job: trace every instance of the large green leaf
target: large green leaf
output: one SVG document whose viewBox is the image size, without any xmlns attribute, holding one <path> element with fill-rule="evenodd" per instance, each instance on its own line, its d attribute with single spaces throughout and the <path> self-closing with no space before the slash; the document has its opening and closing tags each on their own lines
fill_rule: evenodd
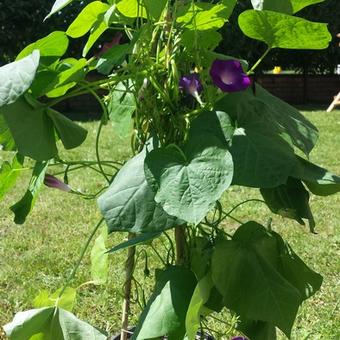
<svg viewBox="0 0 340 340">
<path fill-rule="evenodd" d="M 279 12 L 288 14 L 292 14 L 293 11 L 291 1 L 289 0 L 251 0 L 252 5 L 255 10 L 267 10 Z"/>
<path fill-rule="evenodd" d="M 280 127 L 276 125 L 274 120 L 266 113 L 266 108 L 264 104 L 253 102 L 254 106 L 249 102 L 244 101 L 239 104 L 237 114 L 237 125 L 230 150 L 232 154 L 234 163 L 234 174 L 233 183 L 238 185 L 267 188 L 274 187 L 285 183 L 293 168 L 296 161 L 293 148 L 290 145 L 281 135 L 281 131 Z"/>
<path fill-rule="evenodd" d="M 45 95 L 49 97 L 59 97 L 63 95 L 71 88 L 77 85 L 78 82 L 84 79 L 87 69 L 87 60 L 85 59 L 66 58 L 57 63 L 48 66 L 44 66 L 39 69 L 35 79 L 31 87 L 32 95 L 36 98 Z"/>
<path fill-rule="evenodd" d="M 16 146 L 13 138 L 10 131 L 8 126 L 4 117 L 0 111 L 0 150 L 8 151 L 12 151 L 16 150 Z"/>
<path fill-rule="evenodd" d="M 237 1 L 225 1 L 219 4 L 201 3 L 191 3 L 182 9 L 176 21 L 184 27 L 191 30 L 208 30 L 221 28 L 228 19 Z"/>
<path fill-rule="evenodd" d="M 78 319 L 71 313 L 60 308 L 49 307 L 47 308 L 34 309 L 23 312 L 20 312 L 16 314 L 12 322 L 4 326 L 5 333 L 6 333 L 10 340 L 29 340 L 32 336 L 36 340 L 63 340 L 67 339 L 78 340 L 107 340 L 107 335 L 83 321 Z"/>
<path fill-rule="evenodd" d="M 295 108 L 267 91 L 258 84 L 256 84 L 255 91 L 255 95 L 249 90 L 245 93 L 248 95 L 244 95 L 243 100 L 247 100 L 251 101 L 254 100 L 258 103 L 261 102 L 266 105 L 266 113 L 274 119 L 285 131 L 289 136 L 295 146 L 308 155 L 315 145 L 318 138 L 318 129 L 309 121 Z"/>
<path fill-rule="evenodd" d="M 106 192 L 98 198 L 98 203 L 99 207 L 107 223 L 110 233 L 114 231 L 126 231 L 138 233 L 145 233 L 165 230 L 182 223 L 177 218 L 168 215 L 154 199 L 155 195 L 149 186 L 145 178 L 144 169 L 144 161 L 146 154 L 146 149 L 139 154 L 131 159 L 123 166 Z"/>
<path fill-rule="evenodd" d="M 54 14 L 60 11 L 61 10 L 73 1 L 74 0 L 56 0 L 52 7 L 52 8 L 50 12 L 45 18 L 44 20 L 45 20 Z"/>
<path fill-rule="evenodd" d="M 185 324 L 187 336 L 188 340 L 195 340 L 196 338 L 197 332 L 201 326 L 201 316 L 204 315 L 204 304 L 208 301 L 213 284 L 211 277 L 207 275 L 198 282 L 191 299 L 186 316 Z"/>
<path fill-rule="evenodd" d="M 321 196 L 326 196 L 334 194 L 340 191 L 340 177 L 332 173 L 327 170 L 312 163 L 298 156 L 298 162 L 292 173 L 292 176 L 302 180 L 313 194 Z"/>
<path fill-rule="evenodd" d="M 200 50 L 205 52 L 208 50 L 214 50 L 219 44 L 223 37 L 220 33 L 214 30 L 195 31 L 193 30 L 185 30 L 182 34 L 181 39 L 181 43 L 186 49 L 188 51 L 192 54 L 199 48 Z M 196 38 L 198 42 L 199 40 L 199 45 L 197 46 L 194 45 L 193 42 Z M 207 67 L 211 65 L 212 62 L 209 62 L 205 64 Z"/>
<path fill-rule="evenodd" d="M 232 139 L 235 131 L 235 127 L 233 122 L 229 115 L 222 111 L 210 111 L 204 110 L 192 121 L 190 129 L 190 136 L 199 136 L 207 134 L 211 134 L 218 138 L 221 142 L 227 146 Z"/>
<path fill-rule="evenodd" d="M 110 7 L 109 5 L 100 1 L 93 1 L 85 7 L 71 24 L 66 31 L 67 35 L 73 38 L 77 38 L 81 37 L 87 33 L 98 21 L 102 17 L 101 15 L 107 11 Z"/>
<path fill-rule="evenodd" d="M 88 39 L 85 45 L 83 50 L 82 55 L 84 57 L 87 55 L 91 48 L 103 33 L 108 29 L 108 25 L 106 23 L 103 19 L 104 16 L 102 15 L 94 25 L 93 29 L 92 29 Z"/>
<path fill-rule="evenodd" d="M 231 241 L 222 241 L 217 244 L 212 257 L 212 277 L 215 285 L 223 296 L 226 306 L 240 315 L 252 320 L 258 320 L 272 323 L 277 326 L 289 337 L 298 308 L 302 301 L 301 295 L 298 289 L 291 284 L 278 270 L 279 257 L 276 238 L 268 233 L 265 228 L 254 222 L 249 222 L 238 228 Z"/>
<path fill-rule="evenodd" d="M 140 17 L 147 18 L 147 15 L 145 7 L 142 1 L 136 0 L 119 0 L 116 5 L 119 12 L 128 18 L 135 18 Z"/>
<path fill-rule="evenodd" d="M 167 4 L 167 0 L 156 0 L 158 1 L 150 0 L 143 0 L 143 3 L 147 11 L 149 17 L 150 17 L 157 21 L 158 20 L 159 20 L 161 15 L 165 8 Z"/>
<path fill-rule="evenodd" d="M 110 120 L 113 126 L 116 133 L 121 137 L 126 137 L 131 134 L 132 126 L 132 115 L 136 108 L 136 103 L 134 95 L 128 88 L 127 84 L 119 83 L 110 93 L 108 105 L 108 112 Z"/>
<path fill-rule="evenodd" d="M 309 268 L 293 251 L 289 245 L 284 242 L 280 235 L 274 232 L 267 231 L 264 227 L 254 222 L 249 222 L 238 228 L 231 240 L 218 242 L 212 257 L 212 277 L 215 285 L 223 296 L 225 305 L 236 312 L 241 318 L 240 328 L 252 339 L 270 339 L 270 334 L 274 334 L 274 326 L 279 327 L 288 337 L 296 315 L 297 310 L 302 301 L 310 297 L 321 287 L 322 277 Z"/>
<path fill-rule="evenodd" d="M 171 145 L 165 148 L 156 149 L 152 151 L 147 155 L 145 163 L 145 169 L 147 180 L 156 193 L 155 201 L 161 204 L 164 210 L 171 215 L 176 216 L 188 222 L 196 224 L 200 222 L 213 206 L 225 190 L 230 186 L 233 174 L 233 161 L 229 152 L 218 138 L 211 134 L 196 134 L 190 137 L 186 145 L 181 149 L 175 145 Z"/>
<path fill-rule="evenodd" d="M 62 61 L 61 66 L 68 68 L 62 71 L 57 73 L 55 78 L 53 82 L 46 87 L 47 91 L 45 92 L 48 97 L 59 97 L 63 95 L 71 88 L 78 84 L 77 82 L 84 79 L 86 74 L 85 70 L 87 65 L 87 60 L 84 58 L 78 59 L 80 60 L 70 58 Z"/>
<path fill-rule="evenodd" d="M 17 154 L 13 159 L 11 163 L 6 161 L 0 166 L 0 200 L 3 198 L 7 191 L 11 189 L 15 183 L 21 171 L 23 165 L 23 161 L 24 161 L 23 157 Z"/>
<path fill-rule="evenodd" d="M 156 273 L 156 285 L 154 290 L 146 307 L 143 311 L 136 329 L 133 335 L 132 339 L 139 340 L 156 338 L 167 335 L 169 340 L 174 340 L 183 339 L 185 334 L 185 320 L 188 307 L 197 282 L 193 273 L 184 267 L 170 266 L 166 270 Z"/>
<path fill-rule="evenodd" d="M 33 304 L 34 308 L 53 307 L 57 307 L 62 308 L 68 311 L 72 311 L 74 307 L 76 298 L 76 289 L 68 286 L 60 297 L 61 289 L 58 290 L 51 294 L 46 290 L 42 290 L 34 299 Z"/>
<path fill-rule="evenodd" d="M 276 328 L 272 323 L 255 320 L 251 320 L 243 317 L 241 316 L 239 320 L 239 324 L 237 325 L 237 329 L 247 336 L 252 340 L 275 340 L 277 339 L 276 334 Z"/>
<path fill-rule="evenodd" d="M 325 1 L 326 0 L 251 0 L 254 9 L 259 10 L 268 10 L 285 13 L 288 14 L 292 14 L 297 12 L 304 8 L 304 7 L 315 4 Z"/>
<path fill-rule="evenodd" d="M 316 143 L 318 136 L 317 128 L 307 120 L 299 111 L 272 95 L 256 84 L 255 93 L 250 89 L 239 93 L 229 94 L 216 103 L 215 109 L 226 112 L 236 121 L 237 130 L 232 145 L 232 151 L 234 158 L 235 169 L 234 184 L 248 185 L 256 187 L 273 187 L 286 183 L 287 178 L 291 173 L 296 162 L 292 146 L 296 146 L 308 155 Z"/>
<path fill-rule="evenodd" d="M 127 54 L 131 52 L 133 47 L 129 44 L 123 44 L 119 45 L 116 45 L 112 47 L 106 52 L 102 55 L 100 57 L 98 61 L 97 60 L 96 68 L 99 72 L 106 75 L 110 74 L 113 68 L 114 67 L 119 65 L 124 61 Z"/>
<path fill-rule="evenodd" d="M 38 50 L 34 50 L 31 54 L 24 58 L 18 61 L 13 62 L 4 66 L 0 67 L 0 77 L 1 81 L 0 86 L 0 107 L 13 103 L 24 93 L 28 90 L 32 83 L 34 79 L 37 69 L 39 65 L 40 56 Z"/>
<path fill-rule="evenodd" d="M 39 50 L 41 58 L 46 57 L 60 57 L 64 55 L 68 47 L 69 42 L 66 33 L 61 31 L 54 31 L 45 37 L 40 39 L 24 48 L 19 54 L 16 59 L 18 60 L 23 58 L 29 55 L 35 50 Z"/>
<path fill-rule="evenodd" d="M 87 134 L 86 130 L 54 110 L 50 109 L 37 101 L 28 96 L 23 96 L 14 103 L 0 108 L 0 114 L 4 114 L 3 115 L 17 146 L 19 153 L 23 155 L 28 156 L 36 160 L 45 160 L 53 158 L 57 154 L 57 150 L 55 138 L 55 130 L 60 137 L 66 149 L 77 147 L 85 140 Z"/>
<path fill-rule="evenodd" d="M 282 216 L 294 219 L 300 224 L 304 225 L 303 219 L 308 219 L 310 229 L 313 233 L 315 227 L 315 223 L 309 204 L 309 193 L 304 187 L 300 180 L 294 179 L 296 178 L 289 177 L 286 184 L 281 185 L 275 188 L 260 189 L 262 195 L 271 211 Z"/>
<path fill-rule="evenodd" d="M 4 117 L 14 139 L 17 147 L 20 154 L 31 157 L 36 160 L 44 160 L 53 158 L 57 154 L 57 150 L 55 142 L 54 130 L 53 123 L 46 113 L 44 106 L 38 103 L 29 101 L 23 96 L 18 99 L 15 103 L 0 108 L 0 112 Z"/>
<path fill-rule="evenodd" d="M 320 3 L 326 1 L 324 0 L 290 0 L 291 3 L 293 8 L 293 13 L 295 13 L 299 11 L 305 7 L 315 4 Z"/>
<path fill-rule="evenodd" d="M 72 121 L 63 115 L 56 111 L 51 109 L 47 109 L 47 114 L 53 122 L 55 129 L 63 144 L 66 149 L 70 149 L 75 148 L 82 144 L 85 140 L 87 136 L 87 132 L 84 128 L 77 124 Z"/>
<path fill-rule="evenodd" d="M 238 21 L 241 29 L 245 35 L 251 38 L 265 42 L 270 48 L 303 49 L 323 49 L 327 48 L 332 38 L 327 28 L 327 24 L 313 22 L 300 18 L 271 11 L 264 11 L 248 10 L 240 14 Z"/>
<path fill-rule="evenodd" d="M 288 281 L 298 290 L 303 300 L 307 299 L 314 295 L 320 288 L 323 280 L 322 276 L 314 271 L 306 265 L 303 261 L 293 250 L 288 243 L 283 240 L 280 235 L 274 232 L 273 235 L 277 239 L 278 249 L 280 261 L 279 269 L 281 273 L 285 278 Z"/>
<path fill-rule="evenodd" d="M 22 224 L 25 222 L 26 218 L 33 208 L 38 195 L 43 183 L 46 171 L 48 166 L 48 162 L 36 162 L 29 185 L 28 189 L 24 195 L 17 203 L 10 207 L 15 215 L 14 222 L 18 224 Z"/>
</svg>

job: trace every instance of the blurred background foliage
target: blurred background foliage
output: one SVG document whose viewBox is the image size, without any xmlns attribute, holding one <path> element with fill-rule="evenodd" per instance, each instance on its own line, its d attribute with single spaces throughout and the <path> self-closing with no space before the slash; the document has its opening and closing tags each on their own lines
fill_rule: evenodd
<svg viewBox="0 0 340 340">
<path fill-rule="evenodd" d="M 0 63 L 5 63 L 14 60 L 16 55 L 28 44 L 48 34 L 54 30 L 65 30 L 82 8 L 93 0 L 76 0 L 64 9 L 61 14 L 56 14 L 43 23 L 44 17 L 48 14 L 55 0 L 0 0 Z M 340 22 L 339 18 L 340 0 L 327 0 L 319 4 L 308 7 L 296 14 L 309 20 L 329 23 L 329 29 L 333 38 L 332 42 L 327 50 L 311 51 L 273 50 L 257 70 L 258 73 L 273 69 L 274 66 L 279 65 L 285 70 L 289 69 L 299 73 L 312 74 L 333 74 L 337 64 L 340 64 L 340 56 L 339 39 L 335 35 L 340 32 Z M 250 0 L 240 0 L 230 20 L 221 31 L 223 39 L 218 49 L 219 52 L 248 60 L 252 66 L 264 51 L 265 47 L 262 43 L 249 39 L 242 34 L 237 24 L 237 17 L 242 11 L 252 8 Z M 70 45 L 69 56 L 78 57 L 83 43 L 81 40 L 73 40 Z M 97 45 L 104 41 L 112 39 L 113 32 L 107 31 Z"/>
</svg>

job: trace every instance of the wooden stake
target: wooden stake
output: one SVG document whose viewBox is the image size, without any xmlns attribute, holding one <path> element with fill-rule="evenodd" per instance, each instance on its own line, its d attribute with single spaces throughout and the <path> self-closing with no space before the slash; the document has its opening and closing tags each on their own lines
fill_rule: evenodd
<svg viewBox="0 0 340 340">
<path fill-rule="evenodd" d="M 122 308 L 122 322 L 121 333 L 120 340 L 127 340 L 129 332 L 128 331 L 129 317 L 130 309 L 131 295 L 132 281 L 135 262 L 135 247 L 129 247 L 128 250 L 128 254 L 127 259 L 125 263 L 125 270 L 124 293 L 124 298 Z M 136 236 L 132 233 L 129 233 L 128 238 L 129 240 L 134 238 Z"/>
<path fill-rule="evenodd" d="M 176 253 L 176 265 L 183 265 L 186 261 L 187 257 L 186 240 L 185 225 L 180 225 L 182 226 L 177 226 L 175 229 L 175 233 Z"/>
<path fill-rule="evenodd" d="M 334 108 L 335 106 L 340 105 L 340 91 L 337 96 L 335 96 L 333 101 L 330 105 L 327 110 L 327 112 L 331 112 Z"/>
</svg>

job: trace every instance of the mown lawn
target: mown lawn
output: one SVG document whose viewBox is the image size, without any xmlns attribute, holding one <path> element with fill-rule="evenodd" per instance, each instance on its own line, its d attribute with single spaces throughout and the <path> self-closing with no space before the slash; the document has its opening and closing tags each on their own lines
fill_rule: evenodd
<svg viewBox="0 0 340 340">
<path fill-rule="evenodd" d="M 76 196 L 45 188 L 43 189 L 32 213 L 24 225 L 15 225 L 8 207 L 21 197 L 26 189 L 27 179 L 21 178 L 16 187 L 0 204 L 0 325 L 8 323 L 16 312 L 31 308 L 33 299 L 41 289 L 53 291 L 62 286 L 65 279 L 72 269 L 84 243 L 96 223 L 101 218 L 94 201 L 80 199 Z M 292 339 L 340 339 L 339 286 L 339 245 L 340 237 L 336 228 L 340 220 L 340 194 L 330 197 L 323 198 L 312 196 L 311 203 L 317 224 L 317 235 L 309 233 L 308 228 L 273 215 L 260 203 L 249 203 L 237 209 L 233 217 L 245 222 L 250 218 L 265 224 L 269 216 L 273 217 L 273 228 L 283 234 L 300 256 L 314 269 L 324 275 L 324 281 L 321 291 L 303 305 L 300 311 L 292 335 Z M 110 273 L 108 283 L 104 286 L 87 285 L 79 288 L 74 313 L 79 317 L 111 333 L 119 328 L 120 319 L 121 287 L 123 280 L 123 264 L 125 253 L 120 252 L 110 257 Z M 319 111 L 306 112 L 307 117 L 320 129 L 320 141 L 311 155 L 311 160 L 340 175 L 340 110 L 330 113 Z M 103 130 L 102 147 L 102 159 L 126 160 L 129 156 L 129 141 L 123 141 L 117 138 L 112 127 L 108 126 Z M 76 173 L 70 177 L 72 186 L 86 192 L 96 192 L 102 183 L 102 179 L 90 169 Z M 95 158 L 93 148 L 97 123 L 83 123 L 89 132 L 86 143 L 78 150 L 61 154 L 63 158 L 70 160 L 83 159 L 91 160 Z M 226 210 L 246 199 L 259 197 L 257 190 L 233 187 L 224 195 L 223 200 Z M 88 252 L 72 284 L 73 288 L 91 279 L 90 270 L 90 257 Z M 137 276 L 148 290 L 152 285 L 153 270 L 158 263 L 156 257 L 150 260 L 151 277 L 145 280 L 141 274 Z M 125 238 L 123 234 L 110 234 L 110 244 L 116 244 Z M 231 219 L 225 227 L 233 229 L 236 225 Z M 132 324 L 138 315 L 135 307 Z M 224 327 L 217 325 L 212 325 L 222 331 Z"/>
</svg>

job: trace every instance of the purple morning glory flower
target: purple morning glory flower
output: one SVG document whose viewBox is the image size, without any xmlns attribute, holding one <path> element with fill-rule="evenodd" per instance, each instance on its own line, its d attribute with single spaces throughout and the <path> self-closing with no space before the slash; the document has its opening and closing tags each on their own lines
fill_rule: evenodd
<svg viewBox="0 0 340 340">
<path fill-rule="evenodd" d="M 213 63 L 210 70 L 210 74 L 215 85 L 220 88 L 224 92 L 236 92 L 244 90 L 250 86 L 251 82 L 250 78 L 245 74 L 239 61 L 237 60 L 220 60 L 216 59 Z"/>
<path fill-rule="evenodd" d="M 197 73 L 191 73 L 193 74 L 186 75 L 182 77 L 181 78 L 179 84 L 180 89 L 196 98 L 197 96 L 203 89 L 202 85 L 200 81 L 199 76 Z"/>
<path fill-rule="evenodd" d="M 72 191 L 70 187 L 65 183 L 61 181 L 57 178 L 51 175 L 47 174 L 46 173 L 44 180 L 44 184 L 49 187 L 61 190 L 66 192 L 70 192 Z"/>
</svg>

